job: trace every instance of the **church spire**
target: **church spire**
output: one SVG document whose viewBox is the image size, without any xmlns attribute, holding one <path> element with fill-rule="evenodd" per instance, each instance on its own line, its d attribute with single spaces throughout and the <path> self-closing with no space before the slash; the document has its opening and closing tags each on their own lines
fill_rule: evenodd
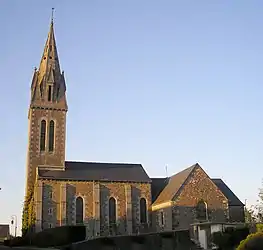
<svg viewBox="0 0 263 250">
<path fill-rule="evenodd" d="M 51 69 L 55 71 L 55 73 L 61 74 L 60 69 L 59 61 L 56 44 L 54 30 L 54 25 L 53 12 L 54 8 L 53 7 L 52 12 L 50 27 L 48 35 L 44 49 L 39 68 L 39 72 L 40 78 L 48 74 Z"/>
<path fill-rule="evenodd" d="M 61 73 L 58 55 L 55 37 L 54 28 L 54 18 L 53 16 L 54 8 L 52 8 L 52 11 L 50 27 L 42 56 L 40 63 L 39 69 L 34 72 L 33 82 L 32 83 L 31 104 L 34 102 L 40 102 L 49 106 L 53 103 L 53 105 L 61 101 L 64 102 L 65 110 L 67 105 L 65 95 L 66 88 L 64 76 L 63 72 Z"/>
</svg>

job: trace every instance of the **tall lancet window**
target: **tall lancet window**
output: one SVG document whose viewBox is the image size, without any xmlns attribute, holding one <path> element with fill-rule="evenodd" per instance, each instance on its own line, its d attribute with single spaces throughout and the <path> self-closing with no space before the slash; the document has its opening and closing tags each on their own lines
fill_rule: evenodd
<svg viewBox="0 0 263 250">
<path fill-rule="evenodd" d="M 45 151 L 46 137 L 46 121 L 44 120 L 41 121 L 40 136 L 40 151 Z"/>
<path fill-rule="evenodd" d="M 55 137 L 54 132 L 55 128 L 55 124 L 53 120 L 51 120 L 49 126 L 49 152 L 53 152 L 54 150 L 54 135 Z"/>
<path fill-rule="evenodd" d="M 83 214 L 84 209 L 83 208 L 84 204 L 83 199 L 82 197 L 77 197 L 76 202 L 76 224 L 82 224 L 83 222 L 84 212 Z"/>
<path fill-rule="evenodd" d="M 147 211 L 146 200 L 145 198 L 141 198 L 140 201 L 140 221 L 142 224 L 147 223 Z"/>
<path fill-rule="evenodd" d="M 109 200 L 109 223 L 111 224 L 115 224 L 116 222 L 116 202 L 115 198 L 111 197 Z"/>
</svg>

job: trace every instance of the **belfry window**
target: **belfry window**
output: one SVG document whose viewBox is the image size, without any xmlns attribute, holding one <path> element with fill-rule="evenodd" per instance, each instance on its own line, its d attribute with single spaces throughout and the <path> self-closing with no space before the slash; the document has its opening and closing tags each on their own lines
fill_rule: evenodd
<svg viewBox="0 0 263 250">
<path fill-rule="evenodd" d="M 40 136 L 40 151 L 45 151 L 46 137 L 46 121 L 44 120 L 41 121 Z"/>
<path fill-rule="evenodd" d="M 49 152 L 53 152 L 54 150 L 54 135 L 55 137 L 54 132 L 55 128 L 55 124 L 53 120 L 51 120 L 49 126 Z"/>
<path fill-rule="evenodd" d="M 52 86 L 49 85 L 48 88 L 48 100 L 49 102 L 52 101 Z"/>
</svg>

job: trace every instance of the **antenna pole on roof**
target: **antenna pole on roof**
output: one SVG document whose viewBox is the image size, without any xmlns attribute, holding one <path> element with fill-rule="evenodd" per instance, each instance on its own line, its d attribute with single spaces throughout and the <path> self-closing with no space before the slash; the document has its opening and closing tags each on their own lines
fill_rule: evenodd
<svg viewBox="0 0 263 250">
<path fill-rule="evenodd" d="M 166 163 L 165 169 L 166 173 L 166 177 L 168 178 L 168 167 Z"/>
</svg>

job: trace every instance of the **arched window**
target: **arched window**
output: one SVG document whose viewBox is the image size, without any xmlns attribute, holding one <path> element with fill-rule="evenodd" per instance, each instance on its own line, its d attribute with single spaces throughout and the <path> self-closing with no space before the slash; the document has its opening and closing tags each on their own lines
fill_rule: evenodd
<svg viewBox="0 0 263 250">
<path fill-rule="evenodd" d="M 45 151 L 46 135 L 46 121 L 44 120 L 41 121 L 40 136 L 40 151 Z"/>
<path fill-rule="evenodd" d="M 116 222 L 116 201 L 112 196 L 109 200 L 109 223 L 111 224 L 115 224 Z"/>
<path fill-rule="evenodd" d="M 81 197 L 77 197 L 76 202 L 76 224 L 82 224 L 83 222 L 84 213 L 83 212 L 83 204 L 84 206 L 83 198 Z"/>
<path fill-rule="evenodd" d="M 141 198 L 140 201 L 140 221 L 143 225 L 143 223 L 147 223 L 147 209 L 146 200 L 145 198 Z"/>
<path fill-rule="evenodd" d="M 205 220 L 209 219 L 207 217 L 207 205 L 204 201 L 200 201 L 197 203 L 196 210 L 196 216 L 197 220 Z"/>
<path fill-rule="evenodd" d="M 54 132 L 55 124 L 53 120 L 51 120 L 49 126 L 49 152 L 53 152 L 54 148 Z"/>
</svg>

